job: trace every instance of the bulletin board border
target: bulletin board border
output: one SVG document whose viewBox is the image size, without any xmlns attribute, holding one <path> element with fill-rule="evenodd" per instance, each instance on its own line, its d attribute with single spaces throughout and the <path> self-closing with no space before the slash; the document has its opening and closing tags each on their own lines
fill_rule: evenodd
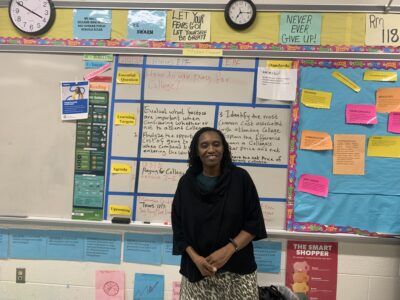
<svg viewBox="0 0 400 300">
<path fill-rule="evenodd" d="M 298 86 L 297 93 L 297 99 L 292 108 L 291 120 L 292 124 L 289 140 L 288 178 L 287 210 L 286 213 L 286 228 L 288 231 L 311 232 L 337 233 L 341 234 L 345 233 L 365 236 L 378 237 L 393 237 L 393 235 L 384 234 L 360 229 L 349 226 L 338 226 L 331 224 L 324 224 L 308 222 L 295 222 L 294 217 L 294 205 L 295 191 L 296 169 L 297 148 L 298 136 L 298 130 L 300 118 L 299 100 L 300 94 L 299 84 Z M 315 60 L 299 60 L 299 67 L 316 67 L 333 69 L 346 68 L 372 68 L 388 70 L 389 69 L 400 69 L 400 61 L 359 61 L 337 60 L 323 60 L 317 59 Z"/>
<path fill-rule="evenodd" d="M 198 49 L 211 49 L 255 51 L 259 50 L 270 51 L 301 52 L 310 52 L 335 53 L 339 52 L 344 53 L 352 53 L 387 54 L 396 54 L 400 53 L 400 47 L 382 46 L 363 46 L 331 45 L 289 45 L 266 43 L 257 43 L 239 42 L 235 43 L 227 42 L 197 43 L 191 43 L 163 41 L 149 41 L 127 40 L 121 40 L 113 39 L 109 40 L 99 39 L 60 39 L 38 38 L 12 37 L 0 37 L 0 45 L 14 45 L 45 46 L 83 47 L 104 47 L 133 48 L 166 49 L 181 49 L 185 48 Z"/>
</svg>

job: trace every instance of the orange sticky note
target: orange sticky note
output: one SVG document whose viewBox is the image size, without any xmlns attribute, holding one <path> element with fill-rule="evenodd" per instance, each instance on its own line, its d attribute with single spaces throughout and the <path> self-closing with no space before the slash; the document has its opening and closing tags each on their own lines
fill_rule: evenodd
<svg viewBox="0 0 400 300">
<path fill-rule="evenodd" d="M 380 113 L 399 112 L 400 112 L 400 88 L 382 88 L 377 90 L 376 95 L 376 111 Z"/>
<path fill-rule="evenodd" d="M 305 130 L 303 130 L 302 133 L 301 138 L 300 149 L 307 150 L 331 150 L 332 148 L 332 141 L 330 136 L 328 133 L 315 131 Z"/>
<path fill-rule="evenodd" d="M 364 175 L 365 171 L 365 135 L 336 134 L 334 136 L 333 166 L 333 174 L 350 175 Z"/>
</svg>

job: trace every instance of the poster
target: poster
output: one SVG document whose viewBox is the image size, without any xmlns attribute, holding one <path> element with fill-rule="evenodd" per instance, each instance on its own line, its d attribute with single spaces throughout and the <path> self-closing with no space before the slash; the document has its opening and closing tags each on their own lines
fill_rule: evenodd
<svg viewBox="0 0 400 300">
<path fill-rule="evenodd" d="M 164 41 L 166 32 L 166 11 L 158 10 L 129 10 L 128 15 L 128 40 L 145 40 Z"/>
<path fill-rule="evenodd" d="M 337 276 L 338 246 L 338 242 L 324 242 L 288 241 L 287 246 L 286 284 L 299 298 L 299 300 L 336 300 Z"/>
<path fill-rule="evenodd" d="M 88 118 L 89 96 L 89 90 L 87 81 L 83 81 L 79 82 L 61 82 L 61 120 L 69 120 L 86 119 Z"/>
<path fill-rule="evenodd" d="M 111 23 L 112 17 L 111 10 L 102 10 L 80 9 L 74 9 L 74 28 L 73 26 L 74 39 L 111 39 Z"/>
</svg>

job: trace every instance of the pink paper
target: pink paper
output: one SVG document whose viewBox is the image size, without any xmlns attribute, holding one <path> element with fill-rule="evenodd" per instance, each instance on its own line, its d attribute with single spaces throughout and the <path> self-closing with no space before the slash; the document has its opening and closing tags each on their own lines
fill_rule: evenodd
<svg viewBox="0 0 400 300">
<path fill-rule="evenodd" d="M 328 195 L 329 180 L 326 177 L 317 175 L 307 174 L 302 174 L 300 177 L 298 187 L 298 191 L 304 192 L 318 196 L 325 197 L 329 196 Z"/>
<path fill-rule="evenodd" d="M 347 104 L 346 107 L 346 123 L 349 124 L 377 124 L 376 109 L 375 105 L 361 104 Z"/>
<path fill-rule="evenodd" d="M 95 300 L 124 300 L 124 292 L 125 274 L 123 271 L 119 271 L 98 270 L 96 273 L 96 291 Z"/>
<path fill-rule="evenodd" d="M 180 282 L 174 281 L 173 281 L 172 298 L 172 300 L 179 300 L 180 292 Z"/>
<path fill-rule="evenodd" d="M 389 114 L 388 125 L 388 131 L 394 133 L 400 133 L 400 113 L 398 112 L 392 112 Z"/>
</svg>

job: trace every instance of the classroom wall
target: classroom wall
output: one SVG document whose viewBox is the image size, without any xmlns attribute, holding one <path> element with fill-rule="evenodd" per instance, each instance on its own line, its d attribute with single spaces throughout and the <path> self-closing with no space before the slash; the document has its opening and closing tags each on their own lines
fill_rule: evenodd
<svg viewBox="0 0 400 300">
<path fill-rule="evenodd" d="M 161 274 L 165 275 L 165 283 L 164 300 L 172 300 L 172 281 L 180 281 L 179 267 L 167 265 L 156 266 L 127 263 L 121 263 L 120 265 L 86 262 L 48 261 L 18 260 L 10 259 L 1 261 L 0 272 L 0 299 L 5 300 L 78 300 L 95 299 L 95 270 L 123 270 L 125 274 L 125 299 L 133 299 L 133 286 L 134 274 L 138 272 L 142 273 Z M 400 249 L 399 245 L 361 242 L 346 242 L 339 242 L 337 300 L 398 300 L 400 292 Z M 284 285 L 285 278 L 286 248 L 286 239 L 272 239 L 283 243 L 283 249 L 281 261 L 281 270 L 279 274 L 263 273 L 258 274 L 259 285 Z M 15 268 L 26 268 L 26 284 L 15 284 Z"/>
<path fill-rule="evenodd" d="M 0 300 L 35 299 L 46 300 L 95 299 L 95 270 L 125 270 L 126 299 L 133 299 L 133 284 L 134 274 L 138 272 L 144 273 L 165 274 L 165 300 L 172 299 L 172 282 L 180 280 L 179 267 L 166 265 L 155 266 L 120 262 L 118 265 L 101 263 L 42 260 L 24 260 L 9 259 L 0 261 Z M 370 300 L 374 299 L 387 300 L 397 300 L 400 296 L 400 245 L 392 243 L 361 242 L 356 239 L 352 241 L 339 241 L 338 275 L 337 300 Z M 285 278 L 286 252 L 286 239 L 271 239 L 283 242 L 283 249 L 281 263 L 281 270 L 279 274 L 259 273 L 259 285 L 284 284 Z M 26 284 L 15 284 L 16 268 L 26 268 Z M 73 149 L 71 147 L 70 166 L 71 176 L 68 180 L 70 185 L 72 178 Z M 215 17 L 222 20 L 222 13 L 214 13 Z M 362 44 L 347 40 L 342 44 Z M 325 14 L 326 18 L 335 17 L 337 14 Z M 0 15 L 6 15 L 6 9 L 1 9 Z M 71 74 L 79 73 L 79 70 L 72 70 Z M 335 22 L 338 26 L 345 24 L 342 22 Z M 66 18 L 59 18 L 58 21 L 67 20 Z M 338 36 L 344 36 L 340 30 Z M 358 17 L 353 15 L 351 19 Z M 69 130 L 73 135 L 73 129 Z M 72 195 L 66 195 L 69 199 Z M 40 229 L 52 229 L 49 227 Z M 121 230 L 119 234 L 125 234 Z M 346 18 L 350 16 L 341 15 Z M 274 20 L 277 21 L 276 14 Z"/>
</svg>

